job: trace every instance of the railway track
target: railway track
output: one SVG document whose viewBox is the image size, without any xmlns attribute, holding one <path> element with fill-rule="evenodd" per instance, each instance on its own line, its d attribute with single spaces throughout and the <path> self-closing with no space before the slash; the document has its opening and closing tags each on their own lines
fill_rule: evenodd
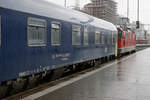
<svg viewBox="0 0 150 100">
<path fill-rule="evenodd" d="M 79 72 L 74 73 L 76 72 L 72 73 L 65 73 L 62 78 L 58 79 L 57 80 L 42 84 L 32 89 L 31 89 L 24 91 L 12 96 L 1 99 L 4 100 L 19 100 L 23 98 L 33 94 L 40 91 L 45 89 L 56 85 L 63 82 L 67 81 L 72 78 L 78 77 L 78 76 L 89 72 L 97 69 L 101 68 L 107 64 L 111 63 L 115 61 L 115 59 L 112 60 L 108 62 L 105 62 L 100 64 L 100 63 L 95 64 L 95 66 L 91 66 L 86 69 L 82 70 L 84 69 L 77 71 Z M 149 47 L 139 47 L 136 49 L 136 51 L 140 51 Z M 118 61 L 128 56 L 130 55 L 125 55 L 125 56 L 118 58 Z"/>
<path fill-rule="evenodd" d="M 40 91 L 45 89 L 56 85 L 63 82 L 67 81 L 72 78 L 78 77 L 78 76 L 89 72 L 97 69 L 101 68 L 107 64 L 111 63 L 115 61 L 115 59 L 112 60 L 108 62 L 106 62 L 99 64 L 101 63 L 96 63 L 95 66 L 91 66 L 86 69 L 82 70 L 84 69 L 77 71 L 79 72 L 73 73 L 68 73 L 64 74 L 62 78 L 58 79 L 57 80 L 46 83 L 44 83 L 34 88 L 27 90 L 24 91 L 17 94 L 13 95 L 9 97 L 4 98 L 1 100 L 19 100 L 23 98 L 33 94 Z M 125 55 L 122 57 L 118 58 L 118 62 L 120 59 L 126 58 L 125 57 L 130 55 Z M 144 49 L 149 48 L 147 47 L 145 48 L 141 48 L 139 49 L 138 47 L 137 51 L 140 51 Z"/>
<path fill-rule="evenodd" d="M 91 66 L 86 69 L 82 70 L 84 69 L 77 71 L 79 72 L 74 73 L 76 72 L 72 73 L 65 73 L 62 78 L 58 79 L 57 80 L 46 83 L 44 83 L 34 88 L 27 90 L 24 91 L 12 96 L 1 99 L 4 100 L 19 100 L 30 95 L 45 89 L 56 85 L 60 83 L 64 82 L 72 78 L 78 77 L 78 76 L 89 72 L 103 67 L 104 66 L 109 63 L 111 63 L 115 61 L 115 59 L 112 60 L 108 62 L 105 62 L 100 64 L 100 63 L 95 64 L 95 66 Z M 139 49 L 139 47 L 135 50 L 140 51 L 147 48 L 149 47 L 140 47 Z M 125 56 L 118 58 L 118 60 L 125 58 L 126 56 L 130 56 L 129 55 L 125 55 Z"/>
<path fill-rule="evenodd" d="M 145 49 L 149 48 L 150 46 L 146 47 L 148 46 L 143 46 L 145 47 L 136 47 L 136 50 L 137 52 Z"/>
<path fill-rule="evenodd" d="M 114 60 L 110 61 L 108 63 L 106 62 L 102 64 L 90 67 L 90 68 L 80 71 L 79 72 L 68 75 L 63 75 L 65 76 L 57 80 L 53 81 L 43 84 L 40 85 L 32 89 L 27 90 L 23 92 L 21 92 L 15 95 L 2 99 L 3 100 L 21 100 L 23 98 L 33 94 L 40 91 L 50 87 L 54 86 L 58 84 L 66 81 L 72 78 L 74 78 L 84 74 L 100 68 L 101 68 L 107 64 L 110 63 L 114 62 Z"/>
<path fill-rule="evenodd" d="M 53 81 L 46 83 L 40 85 L 32 89 L 27 90 L 23 92 L 21 92 L 15 95 L 8 97 L 7 97 L 1 100 L 21 100 L 23 98 L 38 92 L 51 87 L 63 82 L 67 81 L 73 78 L 75 78 L 86 73 L 96 70 L 100 68 L 102 68 L 107 64 L 115 62 L 115 59 L 111 60 L 111 61 L 100 64 L 98 63 L 94 65 L 96 66 L 92 66 L 88 68 L 83 70 L 83 69 L 77 72 L 72 74 L 73 73 L 68 73 L 61 78 L 54 81 Z M 127 55 L 125 56 L 124 56 L 120 58 L 116 59 L 118 60 L 118 62 L 122 59 L 131 55 Z"/>
</svg>

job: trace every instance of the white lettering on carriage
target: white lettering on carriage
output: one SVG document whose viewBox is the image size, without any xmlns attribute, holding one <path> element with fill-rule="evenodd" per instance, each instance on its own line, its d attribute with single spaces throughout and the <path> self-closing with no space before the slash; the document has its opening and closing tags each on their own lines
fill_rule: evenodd
<svg viewBox="0 0 150 100">
<path fill-rule="evenodd" d="M 50 68 L 50 66 L 46 66 L 46 67 L 40 65 L 39 68 L 35 67 L 36 69 L 31 70 L 29 71 L 21 72 L 19 73 L 19 77 L 22 77 L 30 75 L 37 73 L 43 72 L 56 68 L 56 65 L 52 65 Z M 65 61 L 69 60 L 70 53 L 66 53 L 64 54 L 60 54 L 52 55 L 52 59 L 56 60 L 54 59 L 60 59 L 61 61 Z M 63 66 L 62 64 L 61 66 Z"/>
<path fill-rule="evenodd" d="M 52 55 L 52 59 L 59 59 L 63 61 L 65 61 L 69 59 L 70 53 L 66 53 L 64 54 L 56 54 Z"/>
<path fill-rule="evenodd" d="M 28 71 L 22 72 L 19 73 L 19 77 L 22 77 L 30 75 L 37 73 L 38 73 L 42 72 L 47 71 L 53 68 L 53 67 L 48 66 L 44 67 L 40 66 L 39 68 Z"/>
</svg>

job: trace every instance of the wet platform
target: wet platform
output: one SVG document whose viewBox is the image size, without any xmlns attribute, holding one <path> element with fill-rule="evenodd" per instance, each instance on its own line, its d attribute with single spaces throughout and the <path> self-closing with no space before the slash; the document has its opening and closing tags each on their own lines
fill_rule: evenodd
<svg viewBox="0 0 150 100">
<path fill-rule="evenodd" d="M 109 64 L 105 67 L 101 69 L 96 70 L 98 71 L 91 72 L 87 75 L 83 75 L 81 78 L 72 80 L 67 83 L 59 84 L 60 85 L 45 90 L 25 98 L 23 100 L 74 100 L 150 100 L 150 48 L 144 50 L 125 58 L 120 61 L 115 61 L 115 63 Z"/>
</svg>

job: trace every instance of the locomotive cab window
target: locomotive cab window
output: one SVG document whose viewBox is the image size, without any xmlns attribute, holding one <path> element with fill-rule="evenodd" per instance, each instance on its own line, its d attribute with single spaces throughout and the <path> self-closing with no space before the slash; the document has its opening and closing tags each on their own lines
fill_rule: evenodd
<svg viewBox="0 0 150 100">
<path fill-rule="evenodd" d="M 121 31 L 119 31 L 118 34 L 118 38 L 119 40 L 123 39 L 123 35 Z"/>
<path fill-rule="evenodd" d="M 41 19 L 35 18 L 28 18 L 28 45 L 31 46 L 45 46 L 46 44 L 46 39 L 47 41 L 46 36 L 46 21 Z"/>
<path fill-rule="evenodd" d="M 74 25 L 72 25 L 72 45 L 81 45 L 81 31 L 80 28 L 81 30 L 80 26 Z"/>
<path fill-rule="evenodd" d="M 88 45 L 88 30 L 85 26 L 84 31 L 84 45 Z"/>
<path fill-rule="evenodd" d="M 101 32 L 97 31 L 95 33 L 95 44 L 100 44 L 100 33 Z"/>
<path fill-rule="evenodd" d="M 61 27 L 60 23 L 56 22 L 52 22 L 51 27 L 51 44 L 54 45 L 60 45 L 61 37 Z"/>
</svg>

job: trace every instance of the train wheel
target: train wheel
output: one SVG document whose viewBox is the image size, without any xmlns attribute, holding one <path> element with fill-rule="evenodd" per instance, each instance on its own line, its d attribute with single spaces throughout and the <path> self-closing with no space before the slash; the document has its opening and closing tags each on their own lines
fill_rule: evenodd
<svg viewBox="0 0 150 100">
<path fill-rule="evenodd" d="M 0 99 L 7 96 L 8 92 L 8 86 L 4 85 L 5 86 L 1 85 L 0 86 Z"/>
<path fill-rule="evenodd" d="M 24 88 L 26 81 L 25 79 L 17 79 L 17 80 L 12 82 L 11 88 L 11 92 L 10 90 L 9 95 L 13 95 L 14 94 L 19 93 L 19 92 L 24 90 Z"/>
<path fill-rule="evenodd" d="M 65 68 L 59 68 L 52 71 L 51 81 L 58 79 L 62 76 L 65 70 Z"/>
<path fill-rule="evenodd" d="M 30 76 L 27 80 L 27 84 L 26 89 L 30 89 L 36 87 L 38 85 L 39 79 L 40 76 L 36 75 L 38 76 Z"/>
<path fill-rule="evenodd" d="M 47 71 L 45 76 L 42 77 L 44 78 L 42 78 L 44 82 L 49 82 L 51 78 L 52 74 L 52 71 L 48 71 L 48 73 Z"/>
</svg>

